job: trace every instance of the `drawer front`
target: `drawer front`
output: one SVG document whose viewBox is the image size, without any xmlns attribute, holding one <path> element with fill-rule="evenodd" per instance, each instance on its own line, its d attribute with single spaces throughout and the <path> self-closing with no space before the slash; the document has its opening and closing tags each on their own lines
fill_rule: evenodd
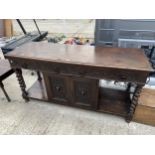
<svg viewBox="0 0 155 155">
<path fill-rule="evenodd" d="M 39 67 L 38 63 L 35 61 L 31 61 L 23 59 L 11 59 L 13 60 L 9 60 L 10 64 L 11 64 L 12 68 L 17 68 L 32 69 L 38 69 Z"/>
<path fill-rule="evenodd" d="M 27 69 L 31 69 L 43 71 L 48 72 L 55 74 L 59 74 L 65 76 L 63 75 L 69 76 L 84 77 L 94 79 L 104 79 L 111 80 L 124 81 L 140 83 L 145 83 L 148 75 L 149 73 L 144 71 L 132 70 L 125 70 L 110 68 L 99 67 L 87 66 L 78 65 L 68 64 L 54 63 L 53 61 L 52 63 L 48 62 L 35 61 L 19 60 L 15 59 L 17 60 L 11 60 L 10 62 L 12 67 L 15 68 L 21 67 Z"/>
</svg>

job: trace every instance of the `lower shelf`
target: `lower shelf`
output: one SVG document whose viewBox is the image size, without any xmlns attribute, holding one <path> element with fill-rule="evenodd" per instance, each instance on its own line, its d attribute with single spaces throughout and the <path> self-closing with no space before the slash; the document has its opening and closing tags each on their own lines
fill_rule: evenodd
<svg viewBox="0 0 155 155">
<path fill-rule="evenodd" d="M 117 115 L 124 116 L 124 118 L 127 114 L 129 108 L 130 102 L 129 94 L 128 93 L 124 91 L 111 89 L 105 88 L 100 88 L 99 101 L 99 110 L 100 112 L 104 112 Z"/>
<path fill-rule="evenodd" d="M 98 107 L 97 111 L 102 112 L 104 112 L 121 116 L 125 117 L 127 113 L 127 111 L 129 104 L 129 97 L 128 93 L 123 91 L 110 89 L 104 88 L 100 88 Z M 48 98 L 45 85 L 44 82 L 44 80 L 40 81 L 42 82 L 36 81 L 34 84 L 28 91 L 29 95 L 30 98 L 39 100 L 44 101 L 48 101 Z"/>
<path fill-rule="evenodd" d="M 37 80 L 28 90 L 28 92 L 29 98 L 43 101 L 48 101 L 48 98 L 45 85 L 44 82 L 44 80 L 39 81 Z"/>
<path fill-rule="evenodd" d="M 130 104 L 129 95 L 127 92 L 123 91 L 110 89 L 104 88 L 100 88 L 98 110 L 96 111 L 103 112 L 118 115 L 125 117 L 127 113 L 129 104 Z M 133 120 L 140 123 L 151 125 L 155 126 L 155 102 L 154 104 L 155 96 L 155 90 L 147 89 L 143 89 L 140 97 L 139 100 L 138 106 L 137 106 Z M 28 91 L 29 95 L 30 98 L 39 100 L 44 101 L 48 101 L 48 99 L 45 85 L 43 79 L 41 82 L 37 81 L 34 84 Z"/>
</svg>

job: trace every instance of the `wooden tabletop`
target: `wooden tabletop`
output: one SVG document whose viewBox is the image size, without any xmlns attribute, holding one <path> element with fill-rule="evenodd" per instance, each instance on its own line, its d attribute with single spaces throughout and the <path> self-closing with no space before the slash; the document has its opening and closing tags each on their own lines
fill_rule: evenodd
<svg viewBox="0 0 155 155">
<path fill-rule="evenodd" d="M 153 70 L 152 69 L 149 62 L 147 58 L 143 52 L 142 49 L 126 48 L 120 48 L 100 47 L 76 45 L 73 45 L 57 44 L 41 42 L 31 42 L 33 43 L 28 43 L 22 46 L 17 48 L 13 51 L 5 55 L 7 59 L 8 58 L 20 58 L 27 59 L 44 61 L 51 62 L 55 62 L 71 64 L 80 65 L 92 66 L 109 68 L 126 69 L 145 71 L 149 72 Z"/>
</svg>

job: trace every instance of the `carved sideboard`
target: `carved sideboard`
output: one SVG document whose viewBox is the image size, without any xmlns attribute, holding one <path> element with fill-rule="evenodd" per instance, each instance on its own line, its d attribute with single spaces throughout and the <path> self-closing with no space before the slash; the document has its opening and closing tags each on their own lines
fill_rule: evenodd
<svg viewBox="0 0 155 155">
<path fill-rule="evenodd" d="M 138 103 L 138 99 L 142 88 L 145 84 L 148 76 L 153 71 L 146 57 L 141 49 L 124 48 L 96 47 L 91 46 L 71 45 L 56 44 L 44 43 L 29 43 L 24 45 L 5 55 L 6 58 L 9 59 L 12 68 L 16 70 L 16 74 L 22 91 L 22 95 L 24 99 L 28 101 L 31 98 L 50 102 L 68 105 L 83 108 L 97 111 L 110 113 L 126 117 L 127 122 L 131 121 L 136 107 Z M 41 72 L 41 76 L 32 87 L 28 90 L 26 90 L 26 85 L 23 78 L 22 73 L 22 68 L 36 70 Z M 118 81 L 127 83 L 127 87 L 125 91 L 121 90 L 117 90 L 103 87 L 99 84 L 101 79 Z M 134 88 L 134 92 L 129 91 L 132 85 Z"/>
</svg>

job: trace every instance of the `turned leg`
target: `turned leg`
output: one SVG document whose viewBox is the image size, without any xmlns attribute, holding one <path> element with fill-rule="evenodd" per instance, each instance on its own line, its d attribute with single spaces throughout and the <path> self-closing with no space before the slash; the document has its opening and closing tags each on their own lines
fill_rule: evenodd
<svg viewBox="0 0 155 155">
<path fill-rule="evenodd" d="M 127 88 L 126 91 L 129 92 L 131 87 L 131 83 L 130 82 L 127 84 Z"/>
<path fill-rule="evenodd" d="M 11 101 L 6 91 L 5 91 L 3 83 L 0 81 L 0 86 L 2 90 L 8 101 L 9 103 Z"/>
<path fill-rule="evenodd" d="M 137 85 L 133 94 L 133 96 L 131 101 L 131 105 L 130 105 L 128 114 L 126 120 L 128 123 L 132 120 L 136 107 L 138 103 L 138 101 L 141 91 L 143 87 L 143 85 Z"/>
<path fill-rule="evenodd" d="M 38 79 L 40 82 L 42 79 L 41 75 L 39 71 L 37 71 Z"/>
<path fill-rule="evenodd" d="M 28 93 L 26 91 L 26 87 L 25 82 L 22 75 L 22 70 L 21 69 L 17 69 L 15 70 L 16 76 L 17 77 L 22 93 L 22 97 L 26 100 L 24 101 L 29 101 Z"/>
</svg>

